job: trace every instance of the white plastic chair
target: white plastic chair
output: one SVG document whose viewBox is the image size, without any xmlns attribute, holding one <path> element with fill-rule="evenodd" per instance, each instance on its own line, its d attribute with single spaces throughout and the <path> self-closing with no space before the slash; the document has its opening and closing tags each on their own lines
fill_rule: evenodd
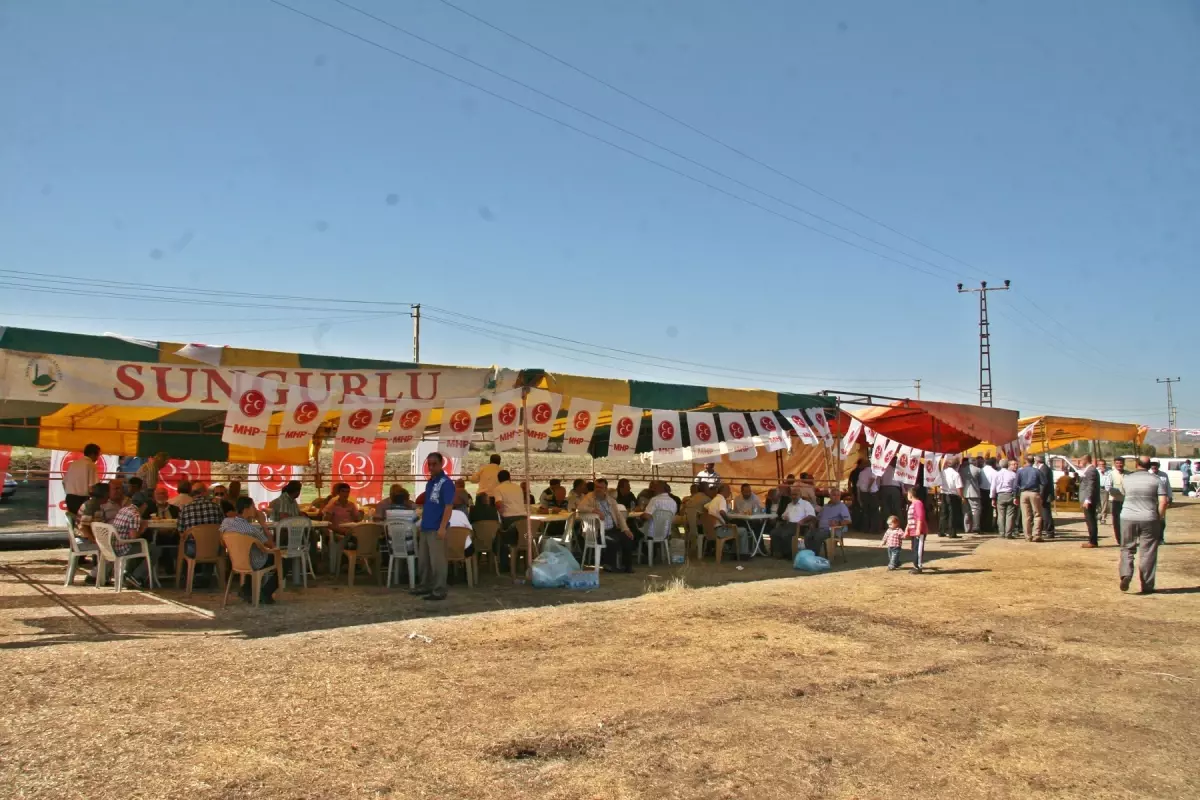
<svg viewBox="0 0 1200 800">
<path fill-rule="evenodd" d="M 589 551 L 591 551 L 594 569 L 598 572 L 601 564 L 601 551 L 604 546 L 603 522 L 600 516 L 595 514 L 577 514 L 579 527 L 583 536 L 583 549 L 580 561 L 581 569 L 586 567 Z"/>
<path fill-rule="evenodd" d="M 110 524 L 94 521 L 91 526 L 99 551 L 97 574 L 97 587 L 103 586 L 107 579 L 107 563 L 111 561 L 115 566 L 114 584 L 117 592 L 122 591 L 127 561 L 143 558 L 146 562 L 150 589 L 155 588 L 156 583 L 154 566 L 147 541 L 141 538 L 122 540 L 122 544 L 126 544 L 136 549 L 127 555 L 117 556 L 113 548 L 113 540 L 118 538 L 115 528 Z"/>
<path fill-rule="evenodd" d="M 398 569 L 402 561 L 406 563 L 408 572 L 410 589 L 415 587 L 417 559 L 415 550 L 416 532 L 414 521 L 390 519 L 386 523 L 386 529 L 389 545 L 389 554 L 388 573 L 386 587 L 391 588 L 394 574 L 398 584 L 399 578 Z"/>
<path fill-rule="evenodd" d="M 64 586 L 71 586 L 80 561 L 85 557 L 91 555 L 98 555 L 99 549 L 95 542 L 80 538 L 72 515 L 68 515 L 68 538 L 70 550 L 66 576 Z"/>
<path fill-rule="evenodd" d="M 668 542 L 674 525 L 674 513 L 663 508 L 654 512 L 647 530 L 642 541 L 646 547 L 647 564 L 653 566 L 654 549 L 656 545 L 661 545 L 665 563 L 670 565 L 670 551 Z"/>
<path fill-rule="evenodd" d="M 311 520 L 306 517 L 291 517 L 280 521 L 275 527 L 275 541 L 280 548 L 283 561 L 300 560 L 302 586 L 307 589 L 307 578 L 310 574 L 315 578 L 309 549 L 312 526 Z M 286 587 L 285 573 L 278 576 L 281 589 Z"/>
</svg>

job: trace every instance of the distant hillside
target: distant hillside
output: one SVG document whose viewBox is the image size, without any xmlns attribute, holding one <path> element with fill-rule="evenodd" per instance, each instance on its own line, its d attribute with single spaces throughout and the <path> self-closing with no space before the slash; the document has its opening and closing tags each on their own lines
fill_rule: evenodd
<svg viewBox="0 0 1200 800">
<path fill-rule="evenodd" d="M 1171 434 L 1151 430 L 1147 434 L 1145 443 L 1153 445 L 1162 453 L 1164 447 L 1169 448 L 1171 441 Z M 1179 450 L 1181 455 L 1191 455 L 1194 448 L 1200 448 L 1200 436 L 1188 436 L 1179 432 L 1178 437 Z"/>
</svg>

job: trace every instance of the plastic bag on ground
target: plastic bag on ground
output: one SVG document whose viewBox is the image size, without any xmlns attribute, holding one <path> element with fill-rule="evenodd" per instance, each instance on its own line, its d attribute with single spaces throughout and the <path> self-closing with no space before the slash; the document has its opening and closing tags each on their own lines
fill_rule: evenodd
<svg viewBox="0 0 1200 800">
<path fill-rule="evenodd" d="M 830 564 L 828 560 L 815 554 L 813 550 L 803 549 L 798 552 L 794 562 L 794 569 L 810 572 L 823 572 L 830 570 Z"/>
<path fill-rule="evenodd" d="M 570 574 L 580 570 L 580 565 L 567 547 L 557 540 L 547 539 L 541 552 L 534 561 L 532 567 L 532 580 L 535 588 L 550 588 L 563 587 L 567 585 Z"/>
</svg>

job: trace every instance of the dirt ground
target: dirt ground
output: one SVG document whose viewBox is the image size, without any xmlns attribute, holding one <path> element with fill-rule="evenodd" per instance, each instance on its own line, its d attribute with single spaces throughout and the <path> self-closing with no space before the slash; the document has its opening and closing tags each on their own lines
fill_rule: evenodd
<svg viewBox="0 0 1200 800">
<path fill-rule="evenodd" d="M 981 537 L 931 541 L 934 569 L 923 575 L 885 571 L 877 542 L 851 541 L 847 560 L 828 575 L 799 576 L 782 561 L 642 569 L 634 576 L 604 576 L 600 591 L 536 590 L 487 575 L 475 590 L 455 585 L 447 605 L 434 609 L 396 589 L 320 585 L 281 592 L 279 605 L 252 610 L 237 600 L 223 611 L 214 592 L 143 594 L 62 586 L 64 557 L 57 551 L 0 554 L 0 697 L 0 786 L 17 798 L 445 798 L 1144 797 L 1200 797 L 1200 613 L 1200 503 L 1173 508 L 1155 597 L 1119 593 L 1111 534 L 1099 550 L 1082 550 L 1079 517 L 1061 526 L 1061 540 L 1040 545 Z"/>
</svg>

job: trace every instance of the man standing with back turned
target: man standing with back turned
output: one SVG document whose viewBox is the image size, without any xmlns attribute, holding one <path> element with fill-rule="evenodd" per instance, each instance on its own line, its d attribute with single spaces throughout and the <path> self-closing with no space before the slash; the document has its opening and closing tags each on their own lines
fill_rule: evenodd
<svg viewBox="0 0 1200 800">
<path fill-rule="evenodd" d="M 1042 515 L 1043 477 L 1035 465 L 1034 456 L 1025 456 L 1025 466 L 1017 471 L 1017 489 L 1019 496 L 1026 541 L 1043 541 L 1042 530 Z"/>
<path fill-rule="evenodd" d="M 1150 472 L 1150 458 L 1142 455 L 1137 462 L 1137 471 L 1124 477 L 1125 496 L 1121 514 L 1121 553 L 1119 573 L 1121 591 L 1127 591 L 1132 580 L 1134 569 L 1134 557 L 1140 546 L 1141 552 L 1138 568 L 1142 594 L 1153 594 L 1155 587 L 1156 562 L 1161 530 L 1160 525 L 1168 503 L 1167 491 L 1155 475 Z"/>
</svg>

